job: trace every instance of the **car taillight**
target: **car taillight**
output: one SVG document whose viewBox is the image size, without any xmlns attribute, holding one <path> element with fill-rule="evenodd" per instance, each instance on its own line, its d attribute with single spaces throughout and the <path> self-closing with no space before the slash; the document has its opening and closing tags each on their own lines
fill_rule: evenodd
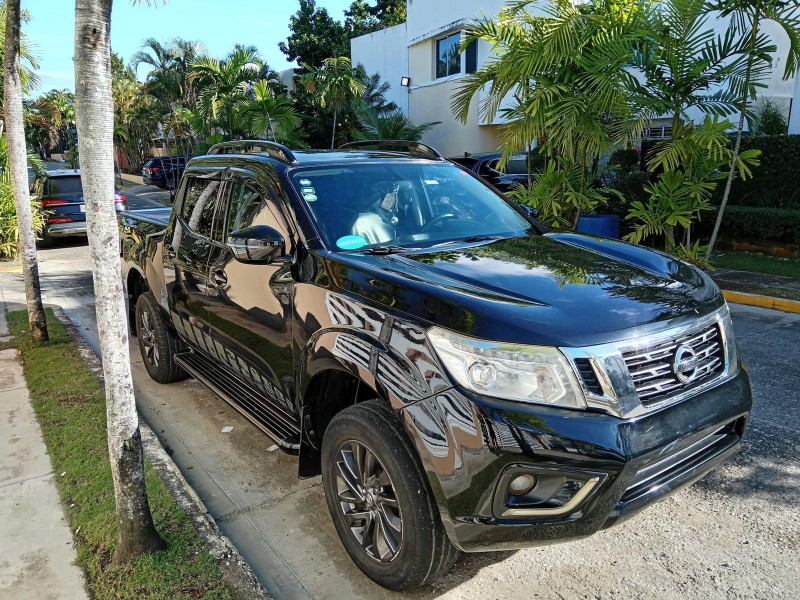
<svg viewBox="0 0 800 600">
<path fill-rule="evenodd" d="M 47 222 L 50 224 L 63 223 L 67 223 L 72 222 L 72 219 L 68 217 L 48 217 Z"/>
<path fill-rule="evenodd" d="M 127 200 L 126 196 L 123 194 L 119 193 L 115 193 L 114 197 L 115 203 L 126 202 Z"/>
<path fill-rule="evenodd" d="M 161 168 L 159 167 L 152 167 L 147 169 L 148 173 L 152 174 L 157 172 L 161 170 Z"/>
<path fill-rule="evenodd" d="M 67 200 L 54 198 L 44 198 L 39 202 L 43 208 L 47 208 L 57 206 L 66 205 L 70 203 Z"/>
</svg>

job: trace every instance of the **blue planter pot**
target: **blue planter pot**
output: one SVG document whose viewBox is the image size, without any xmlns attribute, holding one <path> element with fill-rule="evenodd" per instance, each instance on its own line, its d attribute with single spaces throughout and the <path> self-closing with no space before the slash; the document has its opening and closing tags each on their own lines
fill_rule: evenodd
<svg viewBox="0 0 800 600">
<path fill-rule="evenodd" d="M 619 216 L 615 214 L 598 214 L 596 215 L 587 215 L 578 217 L 577 230 L 578 232 L 601 236 L 616 239 L 620 239 L 620 223 Z"/>
</svg>

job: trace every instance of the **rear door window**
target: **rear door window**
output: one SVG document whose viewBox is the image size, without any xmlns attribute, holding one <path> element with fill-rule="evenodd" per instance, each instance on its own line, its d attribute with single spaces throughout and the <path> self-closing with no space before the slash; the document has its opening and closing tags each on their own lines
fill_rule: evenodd
<svg viewBox="0 0 800 600">
<path fill-rule="evenodd" d="M 181 217 L 185 225 L 193 232 L 210 238 L 214 226 L 215 212 L 220 185 L 220 179 L 207 179 L 195 177 L 190 177 L 186 184 L 184 199 L 181 209 Z"/>
</svg>

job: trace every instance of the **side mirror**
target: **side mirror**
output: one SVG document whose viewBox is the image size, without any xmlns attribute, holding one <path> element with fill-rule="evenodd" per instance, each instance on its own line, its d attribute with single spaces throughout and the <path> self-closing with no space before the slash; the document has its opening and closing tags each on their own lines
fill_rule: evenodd
<svg viewBox="0 0 800 600">
<path fill-rule="evenodd" d="M 227 241 L 227 245 L 237 260 L 244 263 L 256 263 L 267 264 L 284 255 L 285 241 L 282 235 L 272 227 L 261 225 L 257 225 L 238 230 L 231 233 Z"/>
</svg>

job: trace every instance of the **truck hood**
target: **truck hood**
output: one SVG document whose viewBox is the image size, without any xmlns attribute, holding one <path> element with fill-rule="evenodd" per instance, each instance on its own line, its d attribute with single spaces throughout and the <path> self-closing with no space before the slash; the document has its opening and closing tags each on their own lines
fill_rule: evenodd
<svg viewBox="0 0 800 600">
<path fill-rule="evenodd" d="M 704 272 L 664 254 L 622 242 L 571 233 L 552 233 L 544 235 L 501 240 L 479 245 L 461 245 L 457 248 L 379 256 L 341 253 L 333 255 L 329 265 L 333 282 L 340 288 L 419 319 L 474 337 L 524 343 L 566 346 L 590 345 L 619 339 L 619 331 L 642 325 L 694 317 L 712 312 L 724 303 L 719 289 Z"/>
</svg>

